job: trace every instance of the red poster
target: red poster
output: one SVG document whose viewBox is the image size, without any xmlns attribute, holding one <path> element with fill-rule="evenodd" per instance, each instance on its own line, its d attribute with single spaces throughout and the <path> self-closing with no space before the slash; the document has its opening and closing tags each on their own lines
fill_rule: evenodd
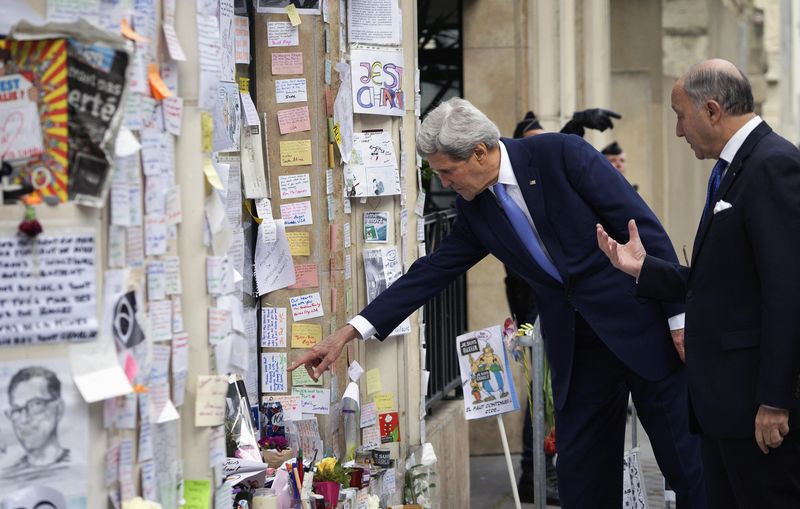
<svg viewBox="0 0 800 509">
<path fill-rule="evenodd" d="M 379 414 L 378 420 L 380 431 L 381 443 L 400 442 L 399 419 L 397 412 L 391 412 L 387 413 Z"/>
</svg>

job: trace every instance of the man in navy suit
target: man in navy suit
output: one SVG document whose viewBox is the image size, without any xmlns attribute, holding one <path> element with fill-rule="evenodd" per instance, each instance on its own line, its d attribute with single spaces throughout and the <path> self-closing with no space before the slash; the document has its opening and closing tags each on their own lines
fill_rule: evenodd
<svg viewBox="0 0 800 509">
<path fill-rule="evenodd" d="M 683 507 L 706 508 L 699 441 L 689 434 L 685 374 L 671 337 L 668 319 L 673 319 L 673 340 L 682 339 L 683 306 L 637 298 L 635 279 L 615 269 L 597 248 L 593 227 L 599 222 L 618 235 L 626 235 L 629 216 L 639 220 L 645 245 L 661 257 L 677 262 L 671 243 L 652 211 L 619 173 L 594 148 L 577 136 L 548 133 L 519 140 L 500 138 L 496 125 L 467 101 L 456 98 L 443 103 L 427 115 L 417 136 L 417 150 L 437 172 L 442 183 L 459 194 L 453 231 L 433 253 L 416 261 L 409 270 L 347 324 L 302 356 L 290 369 L 304 365 L 315 380 L 340 354 L 345 344 L 356 337 L 385 339 L 401 321 L 489 253 L 529 281 L 539 310 L 551 369 L 556 410 L 559 490 L 564 508 L 619 508 L 622 500 L 622 462 L 628 396 L 630 391 L 663 473 L 677 493 Z"/>
<path fill-rule="evenodd" d="M 694 424 L 699 426 L 710 505 L 716 508 L 777 508 L 800 507 L 800 313 L 796 307 L 800 301 L 800 150 L 776 133 L 754 113 L 754 103 L 749 80 L 732 63 L 717 59 L 697 64 L 678 80 L 672 91 L 672 106 L 677 115 L 676 136 L 685 137 L 698 159 L 716 159 L 709 184 L 706 203 L 694 244 L 691 269 L 662 257 L 640 242 L 635 221 L 629 222 L 629 243 L 620 246 L 598 224 L 597 237 L 601 248 L 617 267 L 638 279 L 638 295 L 686 304 L 685 356 Z"/>
</svg>

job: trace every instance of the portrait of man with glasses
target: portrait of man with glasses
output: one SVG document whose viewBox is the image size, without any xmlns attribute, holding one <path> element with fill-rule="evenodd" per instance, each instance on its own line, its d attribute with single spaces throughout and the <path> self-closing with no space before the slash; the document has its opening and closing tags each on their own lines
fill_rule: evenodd
<svg viewBox="0 0 800 509">
<path fill-rule="evenodd" d="M 19 369 L 11 378 L 7 391 L 9 406 L 4 413 L 10 421 L 16 437 L 25 453 L 13 464 L 6 469 L 8 473 L 20 473 L 33 469 L 49 469 L 56 466 L 67 465 L 70 460 L 70 450 L 59 443 L 58 428 L 65 411 L 65 405 L 61 395 L 61 383 L 57 375 L 49 369 L 38 366 L 29 366 Z"/>
</svg>

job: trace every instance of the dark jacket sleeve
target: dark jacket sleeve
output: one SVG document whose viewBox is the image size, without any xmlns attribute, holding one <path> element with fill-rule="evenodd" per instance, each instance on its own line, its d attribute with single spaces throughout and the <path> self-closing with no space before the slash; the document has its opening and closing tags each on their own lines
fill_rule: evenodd
<svg viewBox="0 0 800 509">
<path fill-rule="evenodd" d="M 486 248 L 475 238 L 461 214 L 458 198 L 457 205 L 459 213 L 454 223 L 453 231 L 444 238 L 440 246 L 432 253 L 415 261 L 407 273 L 400 278 L 378 296 L 366 307 L 359 314 L 370 322 L 377 330 L 376 337 L 381 340 L 385 339 L 402 321 L 488 254 Z"/>
<path fill-rule="evenodd" d="M 663 260 L 648 254 L 645 258 L 637 284 L 637 295 L 666 302 L 684 303 L 686 298 L 689 269 L 674 262 Z"/>
<path fill-rule="evenodd" d="M 583 200 L 592 207 L 607 232 L 621 244 L 629 241 L 627 224 L 630 219 L 635 219 L 643 245 L 649 254 L 676 264 L 678 260 L 670 240 L 655 214 L 622 175 L 610 165 L 606 158 L 586 142 L 579 138 L 571 136 L 564 140 L 564 165 L 571 183 Z M 661 302 L 665 316 L 668 318 L 684 312 L 684 306 L 673 302 Z"/>
</svg>

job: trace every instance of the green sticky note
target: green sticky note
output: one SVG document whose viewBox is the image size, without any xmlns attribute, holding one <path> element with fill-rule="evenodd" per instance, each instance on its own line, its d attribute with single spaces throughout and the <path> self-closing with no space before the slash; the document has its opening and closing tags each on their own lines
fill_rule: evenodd
<svg viewBox="0 0 800 509">
<path fill-rule="evenodd" d="M 185 502 L 184 509 L 209 509 L 211 498 L 211 480 L 184 480 L 184 498 Z"/>
<path fill-rule="evenodd" d="M 322 379 L 315 382 L 308 374 L 305 368 L 301 366 L 301 367 L 297 369 L 292 372 L 292 386 L 322 386 Z"/>
</svg>

